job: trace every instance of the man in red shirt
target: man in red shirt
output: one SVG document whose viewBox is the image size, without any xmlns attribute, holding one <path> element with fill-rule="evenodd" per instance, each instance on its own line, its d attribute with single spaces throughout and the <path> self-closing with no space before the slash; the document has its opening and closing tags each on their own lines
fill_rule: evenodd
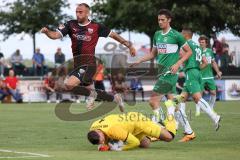
<svg viewBox="0 0 240 160">
<path fill-rule="evenodd" d="M 64 25 L 60 25 L 56 31 L 52 31 L 45 27 L 41 29 L 41 32 L 47 35 L 51 39 L 60 39 L 68 35 L 71 39 L 72 45 L 72 49 L 74 64 L 74 70 L 70 73 L 69 77 L 66 81 L 65 85 L 67 90 L 73 92 L 75 91 L 82 92 L 81 95 L 89 96 L 87 103 L 87 108 L 91 108 L 96 98 L 111 102 L 115 100 L 119 106 L 122 112 L 124 107 L 121 96 L 118 94 L 114 95 L 110 95 L 104 91 L 98 90 L 93 90 L 93 76 L 95 75 L 96 71 L 95 46 L 96 47 L 99 37 L 110 37 L 129 48 L 129 52 L 133 57 L 136 53 L 135 48 L 127 41 L 119 35 L 103 25 L 89 20 L 90 12 L 90 7 L 86 3 L 82 3 L 77 6 L 76 11 L 76 15 L 77 19 L 68 21 Z M 82 88 L 78 87 L 80 85 L 84 86 Z"/>
<path fill-rule="evenodd" d="M 47 100 L 47 104 L 48 103 L 52 102 L 50 100 L 51 93 L 52 95 L 55 91 L 55 81 L 54 77 L 53 77 L 51 72 L 49 73 L 48 74 L 48 75 L 44 81 L 44 87 L 46 91 Z"/>
<path fill-rule="evenodd" d="M 14 71 L 11 69 L 9 72 L 9 77 L 8 75 L 4 81 L 6 84 L 6 86 L 8 90 L 9 94 L 11 94 L 16 101 L 18 103 L 22 103 L 22 97 L 18 89 L 17 90 L 18 84 L 18 79 L 15 75 Z"/>
</svg>

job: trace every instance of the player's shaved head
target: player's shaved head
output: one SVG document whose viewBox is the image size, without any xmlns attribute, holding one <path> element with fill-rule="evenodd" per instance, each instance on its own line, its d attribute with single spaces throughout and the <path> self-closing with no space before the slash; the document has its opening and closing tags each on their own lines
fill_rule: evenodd
<svg viewBox="0 0 240 160">
<path fill-rule="evenodd" d="M 182 30 L 182 35 L 183 35 L 186 40 L 187 38 L 187 40 L 192 38 L 193 34 L 192 29 L 188 27 L 184 27 Z"/>
<path fill-rule="evenodd" d="M 89 134 L 87 135 L 89 142 L 95 145 L 95 144 L 99 144 L 100 142 L 100 135 L 95 131 L 91 131 L 87 133 Z"/>
<path fill-rule="evenodd" d="M 87 8 L 89 10 L 90 10 L 90 6 L 88 4 L 84 3 L 81 3 L 77 5 L 78 7 L 83 6 Z"/>
<path fill-rule="evenodd" d="M 88 18 L 90 14 L 90 8 L 88 4 L 84 3 L 81 3 L 77 5 L 76 12 L 76 16 L 79 23 L 85 24 L 89 22 L 88 19 Z"/>
</svg>

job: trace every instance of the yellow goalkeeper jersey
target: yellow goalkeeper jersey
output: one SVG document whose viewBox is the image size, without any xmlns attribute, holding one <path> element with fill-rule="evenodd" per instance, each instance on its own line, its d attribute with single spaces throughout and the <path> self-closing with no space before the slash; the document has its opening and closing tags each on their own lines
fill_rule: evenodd
<svg viewBox="0 0 240 160">
<path fill-rule="evenodd" d="M 145 136 L 147 136 L 159 138 L 161 130 L 160 126 L 154 123 L 148 118 L 140 113 L 136 112 L 130 112 L 126 114 L 115 114 L 107 116 L 101 119 L 94 122 L 91 127 L 90 130 L 100 130 L 105 133 L 105 134 L 109 139 L 116 140 L 121 140 L 127 143 L 126 144 L 125 146 L 121 149 L 126 150 L 137 147 L 141 144 L 140 143 L 141 139 Z"/>
</svg>

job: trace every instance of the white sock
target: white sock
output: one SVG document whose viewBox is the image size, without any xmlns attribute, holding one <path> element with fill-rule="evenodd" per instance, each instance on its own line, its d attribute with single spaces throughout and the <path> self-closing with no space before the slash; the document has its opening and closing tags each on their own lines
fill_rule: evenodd
<svg viewBox="0 0 240 160">
<path fill-rule="evenodd" d="M 214 123 L 217 117 L 217 114 L 213 112 L 213 111 L 209 104 L 202 98 L 201 98 L 197 104 L 198 105 L 200 106 L 201 110 L 203 110 L 206 114 L 207 112 L 207 115 L 211 118 Z"/>
<path fill-rule="evenodd" d="M 185 110 L 185 103 L 180 103 L 179 108 L 179 109 L 176 113 L 175 115 L 177 115 L 176 118 L 179 123 L 184 129 L 184 133 L 188 134 L 192 134 L 193 132 L 193 131 L 187 118 L 187 116 Z"/>
<path fill-rule="evenodd" d="M 196 113 L 200 113 L 200 107 L 197 103 L 196 106 Z"/>
<path fill-rule="evenodd" d="M 174 115 L 175 109 L 175 107 L 173 106 L 169 106 L 168 108 L 167 106 L 167 111 L 168 115 Z"/>
<path fill-rule="evenodd" d="M 164 118 L 166 118 L 163 110 L 161 106 L 159 107 L 160 119 L 162 122 L 166 119 Z"/>
<path fill-rule="evenodd" d="M 158 109 L 154 109 L 153 112 L 152 120 L 153 122 L 158 123 L 160 119 L 160 113 L 159 112 L 160 108 L 156 108 Z"/>
<path fill-rule="evenodd" d="M 216 95 L 210 95 L 209 104 L 212 109 L 213 109 L 216 101 Z"/>
</svg>

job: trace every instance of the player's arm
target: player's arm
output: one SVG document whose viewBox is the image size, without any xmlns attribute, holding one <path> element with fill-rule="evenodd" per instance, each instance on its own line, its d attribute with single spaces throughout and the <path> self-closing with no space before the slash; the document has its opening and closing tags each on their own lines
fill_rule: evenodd
<svg viewBox="0 0 240 160">
<path fill-rule="evenodd" d="M 205 68 L 208 64 L 207 60 L 205 56 L 202 56 L 202 63 L 200 65 L 200 69 L 201 69 Z"/>
<path fill-rule="evenodd" d="M 188 59 L 190 59 L 188 58 L 192 55 L 192 51 L 190 47 L 186 42 L 184 46 L 183 44 L 182 50 L 183 48 L 184 53 L 177 62 L 178 63 L 174 64 L 171 68 L 171 72 L 174 74 L 176 74 L 180 66 Z"/>
<path fill-rule="evenodd" d="M 45 34 L 46 35 L 51 39 L 55 40 L 56 39 L 61 39 L 62 37 L 61 33 L 57 31 L 52 31 L 47 28 L 48 27 L 43 27 L 40 32 Z"/>
<path fill-rule="evenodd" d="M 131 63 L 130 67 L 133 67 L 143 62 L 145 62 L 151 60 L 156 57 L 156 56 L 158 52 L 156 47 L 153 47 L 151 52 L 148 54 L 146 54 L 142 57 L 132 64 Z"/>
<path fill-rule="evenodd" d="M 216 60 L 212 60 L 212 66 L 215 71 L 216 71 L 217 75 L 217 76 L 220 80 L 222 76 L 222 73 L 219 68 L 216 62 L 214 61 Z"/>
<path fill-rule="evenodd" d="M 112 31 L 111 31 L 109 35 L 109 37 L 110 37 L 122 44 L 128 48 L 129 48 L 131 56 L 135 56 L 136 55 L 136 51 L 134 47 L 133 47 L 131 43 L 126 40 L 118 34 Z"/>
<path fill-rule="evenodd" d="M 140 141 L 133 135 L 120 127 L 116 126 L 113 127 L 112 126 L 110 130 L 109 128 L 109 136 L 110 136 L 109 138 L 116 140 L 120 140 L 124 142 L 124 144 L 121 148 L 117 148 L 117 149 L 112 148 L 112 150 L 120 151 L 123 150 L 127 150 L 135 148 L 139 146 L 140 145 Z M 111 149 L 111 146 L 110 147 Z"/>
</svg>

